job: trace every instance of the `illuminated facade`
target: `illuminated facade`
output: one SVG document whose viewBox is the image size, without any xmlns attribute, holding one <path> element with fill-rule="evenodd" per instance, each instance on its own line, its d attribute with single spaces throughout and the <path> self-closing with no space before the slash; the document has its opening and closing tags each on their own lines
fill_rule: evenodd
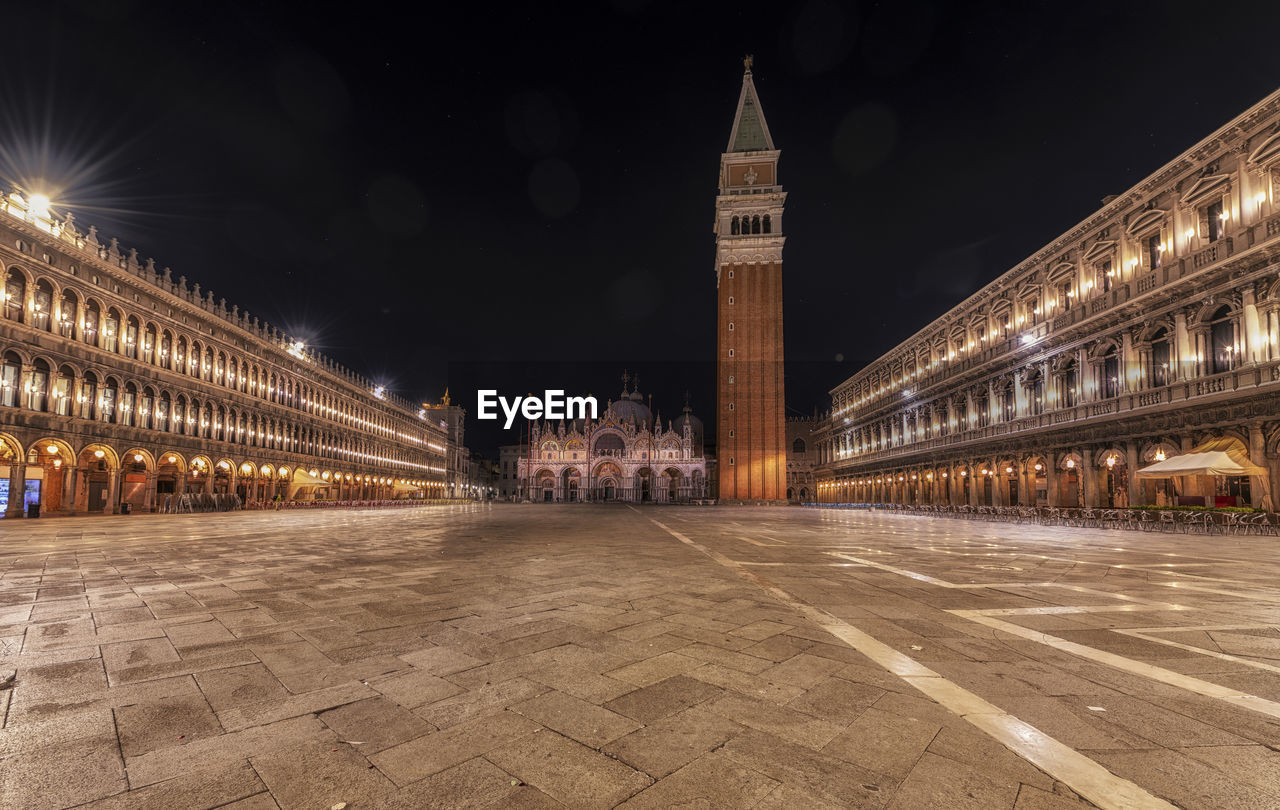
<svg viewBox="0 0 1280 810">
<path fill-rule="evenodd" d="M 0 496 L 7 517 L 23 515 L 25 505 L 38 503 L 44 513 L 119 512 L 124 503 L 137 510 L 155 509 L 169 493 L 235 493 L 245 500 L 290 499 L 383 499 L 401 497 L 444 497 L 449 432 L 423 410 L 390 394 L 214 296 L 154 265 L 99 239 L 94 228 L 81 233 L 71 215 L 56 217 L 38 195 L 25 199 L 16 192 L 0 201 L 0 257 L 4 274 L 3 311 L 0 315 Z"/>
<path fill-rule="evenodd" d="M 831 391 L 832 413 L 820 432 L 819 500 L 825 502 L 881 502 L 954 505 L 1114 507 L 1196 501 L 1263 506 L 1277 503 L 1280 463 L 1280 98 L 1278 91 L 1142 181 Z M 1163 481 L 1137 479 L 1132 472 L 1215 437 L 1234 439 L 1270 475 L 1229 479 L 1191 476 Z"/>
<path fill-rule="evenodd" d="M 717 331 L 717 446 L 719 499 L 729 501 L 784 501 L 786 468 L 783 347 L 782 270 L 784 193 L 777 174 L 780 151 L 776 149 L 754 86 L 750 56 L 744 62 L 743 84 L 726 152 L 722 154 L 715 223 L 718 318 Z"/>
<path fill-rule="evenodd" d="M 676 503 L 707 497 L 706 464 L 703 449 L 703 425 L 686 405 L 682 415 L 662 429 L 637 390 L 626 391 L 626 376 L 620 399 L 610 402 L 598 419 L 553 424 L 546 422 L 532 424 L 529 455 L 503 452 L 503 461 L 519 464 L 520 492 L 534 500 L 546 502 L 610 501 Z"/>
</svg>

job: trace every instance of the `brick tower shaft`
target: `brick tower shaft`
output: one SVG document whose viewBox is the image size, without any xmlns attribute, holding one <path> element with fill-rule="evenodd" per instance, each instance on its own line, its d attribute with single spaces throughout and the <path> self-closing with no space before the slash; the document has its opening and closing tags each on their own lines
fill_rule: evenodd
<svg viewBox="0 0 1280 810">
<path fill-rule="evenodd" d="M 782 224 L 785 195 L 776 175 L 780 152 L 775 148 L 757 96 L 748 57 L 742 88 L 727 150 L 722 156 L 715 225 L 718 314 L 717 339 L 717 446 L 720 499 L 731 501 L 785 501 L 785 425 L 782 256 L 784 238 Z"/>
</svg>

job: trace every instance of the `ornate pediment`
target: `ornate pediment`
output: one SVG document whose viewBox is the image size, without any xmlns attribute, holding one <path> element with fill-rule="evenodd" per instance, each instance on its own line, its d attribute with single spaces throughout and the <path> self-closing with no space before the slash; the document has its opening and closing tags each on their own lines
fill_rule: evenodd
<svg viewBox="0 0 1280 810">
<path fill-rule="evenodd" d="M 1218 174 L 1199 178 L 1181 198 L 1182 202 L 1189 205 L 1195 205 L 1215 195 L 1219 196 L 1225 192 L 1230 184 L 1230 176 L 1223 174 Z"/>
<path fill-rule="evenodd" d="M 1265 166 L 1280 159 L 1280 129 L 1259 145 L 1248 157 L 1248 163 Z"/>
<path fill-rule="evenodd" d="M 1111 253 L 1116 247 L 1116 242 L 1113 240 L 1100 240 L 1093 245 L 1083 254 L 1083 261 L 1088 262 L 1105 256 Z"/>
<path fill-rule="evenodd" d="M 1143 212 L 1134 217 L 1128 225 L 1126 229 L 1127 233 L 1135 236 L 1153 227 L 1160 226 L 1168 215 L 1168 211 L 1161 209 L 1152 209 Z"/>
</svg>

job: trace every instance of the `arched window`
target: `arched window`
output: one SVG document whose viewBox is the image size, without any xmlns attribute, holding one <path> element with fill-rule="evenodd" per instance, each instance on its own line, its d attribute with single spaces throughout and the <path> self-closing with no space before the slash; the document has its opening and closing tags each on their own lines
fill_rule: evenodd
<svg viewBox="0 0 1280 810">
<path fill-rule="evenodd" d="M 226 379 L 226 359 L 225 354 L 219 352 L 217 356 L 214 372 L 214 382 L 220 385 L 225 385 Z"/>
<path fill-rule="evenodd" d="M 137 391 L 135 384 L 130 382 L 125 385 L 121 395 L 117 422 L 122 425 L 131 426 L 136 423 Z"/>
<path fill-rule="evenodd" d="M 157 344 L 157 331 L 154 325 L 148 323 L 143 340 L 143 360 L 148 364 L 155 364 Z"/>
<path fill-rule="evenodd" d="M 173 341 L 170 333 L 167 329 L 160 338 L 159 349 L 159 365 L 163 368 L 171 368 L 173 357 Z"/>
<path fill-rule="evenodd" d="M 734 216 L 731 221 L 731 235 L 738 235 L 740 232 L 740 221 L 738 216 Z"/>
<path fill-rule="evenodd" d="M 184 372 L 199 379 L 200 373 L 200 360 L 202 352 L 202 345 L 198 340 L 193 340 L 190 346 L 187 364 Z"/>
<path fill-rule="evenodd" d="M 104 422 L 116 422 L 116 415 L 118 396 L 119 391 L 117 382 L 112 378 L 108 378 L 101 388 L 98 412 L 98 419 Z"/>
<path fill-rule="evenodd" d="M 199 435 L 204 438 L 212 438 L 214 416 L 212 408 L 210 404 L 206 403 L 199 417 L 198 427 L 200 428 Z"/>
<path fill-rule="evenodd" d="M 48 281 L 40 280 L 35 287 L 32 304 L 32 323 L 36 328 L 46 331 L 52 331 L 53 315 L 53 288 Z"/>
<path fill-rule="evenodd" d="M 204 361 L 202 369 L 202 377 L 207 381 L 213 381 L 214 365 L 215 366 L 213 349 L 210 347 L 206 347 L 204 357 Z"/>
<path fill-rule="evenodd" d="M 1159 328 L 1152 337 L 1150 357 L 1149 382 L 1152 387 L 1162 387 L 1168 385 L 1169 379 L 1170 359 L 1172 355 L 1171 339 L 1166 328 Z"/>
<path fill-rule="evenodd" d="M 127 321 L 123 338 L 125 356 L 131 359 L 137 359 L 138 355 L 139 323 L 136 317 L 130 316 Z"/>
<path fill-rule="evenodd" d="M 1060 393 L 1059 401 L 1062 407 L 1074 407 L 1077 401 L 1077 372 L 1074 363 L 1065 368 L 1059 376 Z"/>
<path fill-rule="evenodd" d="M 19 393 L 21 381 L 21 361 L 18 355 L 12 352 L 8 352 L 3 355 L 3 363 L 0 367 L 0 406 L 9 407 L 17 407 L 19 402 Z"/>
<path fill-rule="evenodd" d="M 150 387 L 146 387 L 142 392 L 138 408 L 138 426 L 145 429 L 152 429 L 154 423 L 155 399 L 154 391 Z"/>
<path fill-rule="evenodd" d="M 214 438 L 221 440 L 225 440 L 227 435 L 228 419 L 226 411 L 223 406 L 219 406 L 215 417 L 214 426 Z"/>
<path fill-rule="evenodd" d="M 47 411 L 47 404 L 50 368 L 47 362 L 38 358 L 33 364 L 24 387 L 26 394 L 26 407 L 31 410 L 38 411 Z"/>
<path fill-rule="evenodd" d="M 751 234 L 759 234 L 761 231 L 761 227 L 760 218 L 757 214 L 757 216 L 752 217 L 752 223 Z"/>
<path fill-rule="evenodd" d="M 1100 371 L 1102 377 L 1100 387 L 1103 398 L 1112 398 L 1119 395 L 1119 356 L 1115 346 L 1111 346 L 1104 356 Z"/>
<path fill-rule="evenodd" d="M 90 345 L 97 345 L 100 328 L 100 324 L 101 318 L 100 309 L 97 303 L 93 301 L 89 301 L 86 307 L 82 329 L 82 338 L 84 342 Z"/>
<path fill-rule="evenodd" d="M 771 234 L 771 216 L 767 214 L 762 217 L 762 228 L 764 234 Z"/>
<path fill-rule="evenodd" d="M 793 454 L 805 454 L 807 450 L 805 442 L 803 438 L 797 437 L 794 441 L 792 450 Z"/>
<path fill-rule="evenodd" d="M 96 415 L 98 395 L 98 384 L 96 376 L 93 372 L 87 372 L 82 379 L 77 394 L 77 417 L 84 419 L 94 419 Z"/>
<path fill-rule="evenodd" d="M 164 432 L 169 430 L 169 417 L 171 409 L 171 401 L 168 392 L 162 392 L 155 406 L 155 411 L 154 426 L 156 430 Z"/>
<path fill-rule="evenodd" d="M 1229 307 L 1223 306 L 1213 314 L 1210 326 L 1212 373 L 1220 373 L 1231 370 L 1235 365 L 1235 327 Z"/>
<path fill-rule="evenodd" d="M 61 298 L 58 327 L 60 335 L 65 338 L 72 339 L 74 335 L 78 298 L 72 290 L 64 290 Z"/>
<path fill-rule="evenodd" d="M 16 269 L 11 268 L 6 275 L 3 293 L 4 299 L 4 318 L 20 322 L 24 322 L 23 312 L 25 304 L 26 282 L 25 276 Z"/>
<path fill-rule="evenodd" d="M 70 367 L 65 365 L 59 368 L 58 375 L 53 388 L 53 406 L 56 413 L 63 416 L 71 416 L 74 381 L 74 372 Z"/>
<path fill-rule="evenodd" d="M 180 395 L 174 402 L 172 410 L 172 431 L 179 434 L 187 434 L 187 406 L 185 397 Z"/>
<path fill-rule="evenodd" d="M 185 336 L 180 335 L 177 339 L 176 347 L 174 351 L 173 360 L 173 369 L 178 372 L 183 374 L 187 373 L 187 342 Z"/>
<path fill-rule="evenodd" d="M 103 321 L 99 346 L 107 351 L 114 353 L 119 350 L 120 333 L 122 317 L 118 310 L 111 308 L 107 313 Z"/>
</svg>

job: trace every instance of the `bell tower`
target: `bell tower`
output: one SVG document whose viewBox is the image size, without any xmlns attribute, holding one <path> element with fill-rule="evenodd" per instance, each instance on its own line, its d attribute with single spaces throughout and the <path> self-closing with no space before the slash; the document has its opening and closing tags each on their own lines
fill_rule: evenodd
<svg viewBox="0 0 1280 810">
<path fill-rule="evenodd" d="M 782 285 L 783 213 L 786 195 L 778 181 L 777 168 L 780 155 L 772 140 L 753 80 L 751 56 L 745 57 L 742 87 L 726 151 L 722 154 L 714 231 L 717 245 L 716 266 L 718 309 L 717 346 L 717 443 L 719 499 L 732 501 L 785 501 L 785 436 Z"/>
</svg>

